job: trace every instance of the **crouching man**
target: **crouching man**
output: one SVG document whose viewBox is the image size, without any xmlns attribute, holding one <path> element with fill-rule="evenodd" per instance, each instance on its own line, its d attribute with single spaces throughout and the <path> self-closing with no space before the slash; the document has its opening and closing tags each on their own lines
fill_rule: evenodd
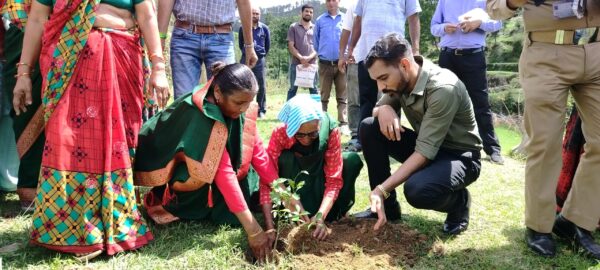
<svg viewBox="0 0 600 270">
<path fill-rule="evenodd" d="M 378 229 L 388 220 L 399 220 L 401 216 L 400 206 L 396 198 L 395 188 L 404 183 L 405 198 L 415 208 L 435 210 L 448 214 L 442 230 L 448 234 L 459 234 L 467 229 L 469 221 L 470 195 L 466 187 L 479 177 L 481 167 L 480 158 L 482 142 L 479 136 L 471 101 L 465 86 L 451 71 L 443 69 L 420 56 L 412 56 L 410 44 L 398 34 L 391 33 L 378 40 L 369 53 L 365 61 L 371 78 L 377 81 L 378 88 L 384 95 L 373 111 L 373 116 L 362 120 L 360 128 L 360 137 L 368 170 L 370 186 L 372 190 L 370 194 L 371 208 L 354 216 L 361 218 L 379 218 L 374 229 Z M 406 113 L 406 117 L 414 130 L 399 125 L 401 108 Z M 390 156 L 403 164 L 393 173 L 390 173 Z"/>
</svg>

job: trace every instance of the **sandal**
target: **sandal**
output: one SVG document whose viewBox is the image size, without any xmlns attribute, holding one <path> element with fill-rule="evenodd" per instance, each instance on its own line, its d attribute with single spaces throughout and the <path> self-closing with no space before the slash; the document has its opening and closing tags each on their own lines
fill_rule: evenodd
<svg viewBox="0 0 600 270">
<path fill-rule="evenodd" d="M 83 263 L 93 259 L 97 257 L 102 254 L 103 251 L 102 250 L 98 250 L 93 252 L 87 253 L 75 253 L 74 255 L 74 259 L 78 261 Z"/>
<path fill-rule="evenodd" d="M 353 139 L 348 142 L 348 144 L 344 147 L 344 151 L 354 152 L 358 152 L 362 151 L 362 147 L 360 143 L 357 139 Z"/>
</svg>

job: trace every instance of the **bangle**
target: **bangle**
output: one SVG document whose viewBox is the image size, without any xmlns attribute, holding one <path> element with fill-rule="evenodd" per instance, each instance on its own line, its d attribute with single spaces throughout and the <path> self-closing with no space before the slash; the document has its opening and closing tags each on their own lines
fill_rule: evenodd
<svg viewBox="0 0 600 270">
<path fill-rule="evenodd" d="M 24 73 L 14 75 L 15 79 L 16 78 L 24 76 L 28 76 L 31 74 L 26 72 Z"/>
<path fill-rule="evenodd" d="M 159 35 L 160 39 L 166 39 L 167 38 L 167 34 L 163 32 L 159 32 Z"/>
<path fill-rule="evenodd" d="M 277 231 L 274 229 L 268 229 L 270 230 L 266 230 L 265 233 L 269 233 Z"/>
<path fill-rule="evenodd" d="M 390 193 L 385 190 L 381 185 L 378 185 L 376 188 L 381 192 L 385 200 L 386 199 L 390 196 Z"/>
<path fill-rule="evenodd" d="M 159 53 L 153 53 L 149 56 L 149 60 L 152 61 L 155 57 L 159 59 L 162 63 L 165 63 L 165 60 L 163 56 Z"/>
<path fill-rule="evenodd" d="M 249 43 L 251 44 L 246 44 L 242 45 L 245 46 L 243 47 L 247 49 L 248 48 L 254 48 L 254 43 Z"/>
<path fill-rule="evenodd" d="M 264 232 L 261 228 L 259 231 L 251 235 L 248 235 L 248 238 L 253 238 Z"/>
<path fill-rule="evenodd" d="M 16 65 L 17 69 L 18 68 L 23 65 L 25 66 L 29 66 L 27 67 L 31 68 L 31 65 L 27 63 L 23 62 L 18 62 Z"/>
</svg>

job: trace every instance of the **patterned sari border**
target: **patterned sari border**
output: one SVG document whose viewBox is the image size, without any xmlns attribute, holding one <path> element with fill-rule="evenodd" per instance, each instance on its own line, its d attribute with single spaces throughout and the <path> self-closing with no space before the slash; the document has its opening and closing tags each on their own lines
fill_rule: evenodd
<svg viewBox="0 0 600 270">
<path fill-rule="evenodd" d="M 105 251 L 107 255 L 111 255 L 128 250 L 134 250 L 139 248 L 147 244 L 154 239 L 153 235 L 149 230 L 145 235 L 139 236 L 134 239 L 130 239 L 126 241 L 106 245 L 104 244 L 99 244 L 80 246 L 82 245 L 53 245 L 41 243 L 32 239 L 30 242 L 31 244 L 43 247 L 52 250 L 68 253 L 87 253 L 96 251 L 101 250 Z"/>
<path fill-rule="evenodd" d="M 34 115 L 27 125 L 23 132 L 19 137 L 17 141 L 17 148 L 18 154 L 20 159 L 27 153 L 43 131 L 44 129 L 45 123 L 43 115 L 44 111 L 42 107 L 43 106 L 39 106 Z"/>
<path fill-rule="evenodd" d="M 189 157 L 183 152 L 178 152 L 163 168 L 147 172 L 139 170 L 135 172 L 134 184 L 145 186 L 158 186 L 167 184 L 173 175 L 174 169 L 177 164 L 181 162 L 185 162 L 191 177 L 185 182 L 177 182 L 173 185 L 173 189 L 179 191 L 190 191 L 198 189 L 205 183 L 212 183 L 225 148 L 226 142 L 223 138 L 227 138 L 227 127 L 222 123 L 216 121 L 213 126 L 209 139 L 205 153 L 201 162 L 195 160 Z"/>
</svg>

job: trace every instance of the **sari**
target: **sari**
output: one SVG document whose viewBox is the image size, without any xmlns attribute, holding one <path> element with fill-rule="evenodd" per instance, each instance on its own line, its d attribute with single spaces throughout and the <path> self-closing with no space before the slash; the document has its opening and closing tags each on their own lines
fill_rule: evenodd
<svg viewBox="0 0 600 270">
<path fill-rule="evenodd" d="M 253 102 L 245 113 L 235 120 L 224 116 L 217 105 L 208 102 L 205 98 L 211 89 L 212 80 L 204 85 L 196 87 L 192 92 L 177 99 L 167 108 L 145 123 L 139 137 L 139 145 L 134 168 L 136 185 L 154 186 L 144 199 L 144 204 L 150 217 L 159 224 L 166 224 L 180 219 L 191 220 L 207 220 L 217 224 L 239 225 L 239 221 L 233 212 L 232 205 L 237 205 L 237 212 L 258 205 L 259 175 L 261 184 L 269 185 L 277 176 L 257 133 L 256 120 L 258 113 L 258 106 Z M 218 180 L 223 178 L 240 187 L 226 189 Z"/>
<path fill-rule="evenodd" d="M 40 63 L 42 74 L 47 74 L 42 89 L 43 116 L 46 121 L 46 140 L 43 150 L 42 164 L 34 210 L 31 243 L 55 250 L 73 253 L 85 253 L 103 250 L 109 255 L 126 250 L 136 249 L 148 243 L 153 237 L 137 206 L 133 184 L 132 161 L 138 133 L 142 123 L 144 75 L 143 68 L 143 53 L 138 32 L 93 28 L 95 6 L 100 2 L 97 0 L 57 0 L 53 7 L 53 12 L 45 26 Z"/>
<path fill-rule="evenodd" d="M 277 163 L 278 172 L 280 177 L 304 182 L 303 186 L 297 191 L 304 209 L 312 216 L 317 213 L 323 200 L 324 196 L 331 196 L 336 200 L 325 220 L 333 221 L 344 217 L 354 204 L 355 200 L 355 182 L 363 166 L 363 162 L 356 152 L 341 152 L 342 163 L 341 174 L 342 185 L 332 189 L 331 185 L 336 185 L 326 179 L 335 173 L 327 172 L 331 169 L 340 170 L 333 164 L 339 164 L 339 158 L 327 151 L 332 146 L 330 139 L 334 131 L 340 133 L 336 123 L 326 112 L 320 121 L 319 138 L 310 146 L 306 147 L 302 146 L 293 138 L 286 137 L 285 126 L 280 126 L 273 131 L 268 151 L 273 161 Z M 284 146 L 291 140 L 295 142 L 289 147 Z M 333 189 L 339 190 L 338 195 L 332 195 Z M 299 173 L 305 170 L 309 175 Z M 334 139 L 339 141 L 339 133 Z M 337 147 L 341 148 L 340 141 Z M 325 165 L 329 162 L 330 166 Z"/>
<path fill-rule="evenodd" d="M 11 114 L 13 122 L 12 127 L 14 133 L 19 160 L 18 173 L 17 192 L 22 203 L 22 206 L 29 206 L 36 196 L 36 189 L 40 172 L 42 153 L 45 139 L 41 103 L 41 93 L 42 79 L 39 66 L 37 63 L 32 69 L 31 73 L 32 89 L 32 104 L 28 106 L 28 110 L 18 115 Z M 12 102 L 13 92 L 17 80 L 14 76 L 17 72 L 17 68 L 16 64 L 20 61 L 24 35 L 24 29 L 26 26 L 31 0 L 7 0 L 6 4 L 0 12 L 5 15 L 10 22 L 9 30 L 7 30 L 4 42 L 5 47 L 4 50 L 6 60 L 6 64 L 2 72 L 3 82 L 2 90 Z"/>
</svg>

